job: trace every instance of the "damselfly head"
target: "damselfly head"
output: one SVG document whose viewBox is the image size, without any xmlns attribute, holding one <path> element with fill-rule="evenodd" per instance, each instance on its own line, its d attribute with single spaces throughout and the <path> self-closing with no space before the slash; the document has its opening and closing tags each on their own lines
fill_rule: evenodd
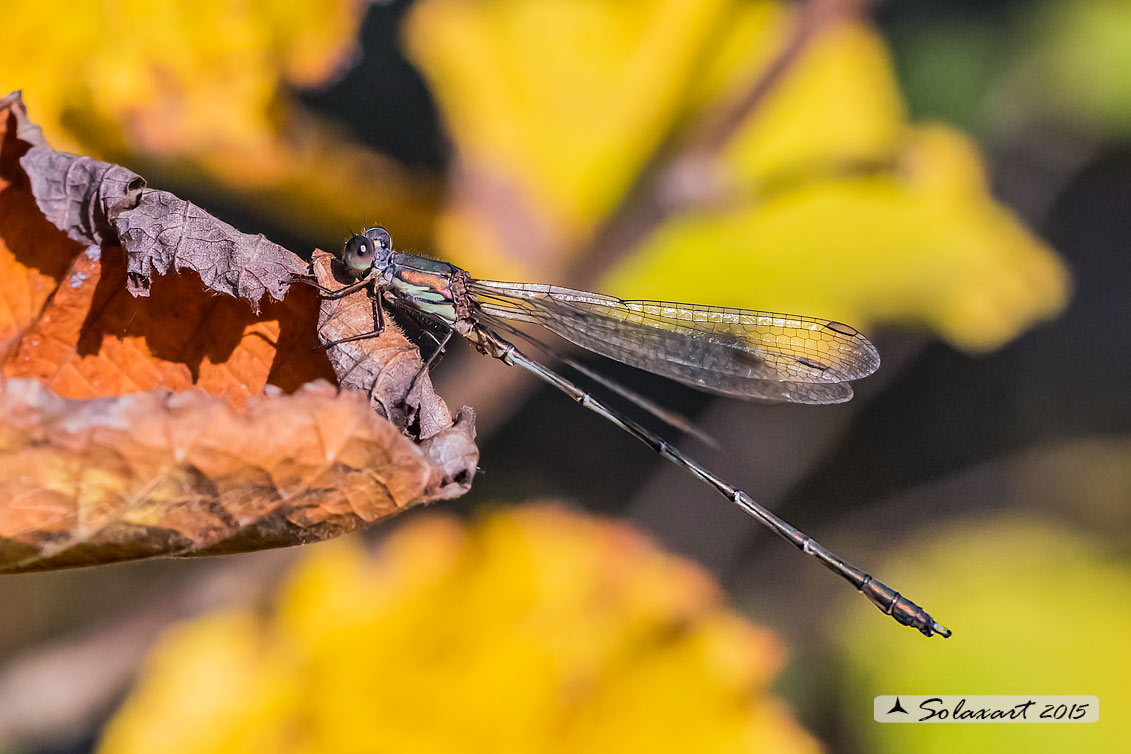
<svg viewBox="0 0 1131 754">
<path fill-rule="evenodd" d="M 381 227 L 375 226 L 365 230 L 362 234 L 352 236 L 344 245 L 339 257 L 352 273 L 360 277 L 375 267 L 380 268 L 387 266 L 389 258 L 392 252 L 392 241 L 389 232 Z"/>
</svg>

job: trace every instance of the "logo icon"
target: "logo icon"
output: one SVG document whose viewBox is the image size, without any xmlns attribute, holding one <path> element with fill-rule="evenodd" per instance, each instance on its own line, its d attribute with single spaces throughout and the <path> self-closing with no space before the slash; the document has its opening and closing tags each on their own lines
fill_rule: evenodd
<svg viewBox="0 0 1131 754">
<path fill-rule="evenodd" d="M 895 702 L 893 706 L 887 713 L 890 714 L 898 712 L 904 714 L 910 714 L 901 704 L 900 699 L 897 695 Z"/>
</svg>

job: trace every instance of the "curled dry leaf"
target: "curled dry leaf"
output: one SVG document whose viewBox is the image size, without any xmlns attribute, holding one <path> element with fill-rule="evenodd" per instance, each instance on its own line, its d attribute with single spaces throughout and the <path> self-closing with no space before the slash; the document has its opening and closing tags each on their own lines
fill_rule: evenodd
<svg viewBox="0 0 1131 754">
<path fill-rule="evenodd" d="M 31 570 L 159 555 L 187 555 L 248 550 L 309 541 L 344 532 L 416 502 L 457 496 L 468 489 L 477 461 L 471 412 L 465 409 L 454 422 L 424 373 L 416 382 L 410 401 L 403 398 L 420 367 L 419 355 L 398 331 L 350 349 L 323 350 L 317 340 L 372 330 L 372 309 L 363 323 L 350 299 L 321 303 L 314 288 L 290 285 L 295 276 L 310 275 L 306 261 L 263 237 L 244 234 L 170 193 L 148 188 L 141 177 L 123 167 L 51 150 L 16 94 L 0 99 L 0 405 L 0 570 Z M 188 451 L 198 436 L 204 448 L 224 448 L 227 464 L 206 463 Z M 319 379 L 338 382 L 345 391 L 302 388 Z"/>
<path fill-rule="evenodd" d="M 419 350 L 409 341 L 389 317 L 384 316 L 385 329 L 381 336 L 341 343 L 328 349 L 328 356 L 343 388 L 367 391 L 373 411 L 402 427 L 408 427 L 451 482 L 436 497 L 456 497 L 466 492 L 478 460 L 478 450 L 474 443 L 474 413 L 470 407 L 462 407 L 454 421 L 444 402 L 437 395 L 423 365 Z M 338 299 L 324 299 L 319 313 L 318 334 L 324 344 L 371 332 L 375 326 L 375 306 L 381 305 L 363 290 Z M 316 282 L 324 288 L 337 290 L 354 281 L 336 274 L 333 255 L 316 250 L 312 264 Z"/>
<path fill-rule="evenodd" d="M 60 398 L 34 380 L 7 380 L 0 396 L 0 421 L 4 433 L 0 451 L 0 573 L 104 563 L 154 555 L 198 555 L 250 550 L 315 541 L 342 534 L 393 513 L 441 487 L 443 474 L 421 447 L 407 441 L 393 425 L 368 411 L 363 393 L 339 391 L 327 383 L 314 383 L 289 396 L 273 389 L 268 395 L 249 398 L 240 410 L 197 389 L 174 394 L 151 392 L 85 400 Z"/>
</svg>

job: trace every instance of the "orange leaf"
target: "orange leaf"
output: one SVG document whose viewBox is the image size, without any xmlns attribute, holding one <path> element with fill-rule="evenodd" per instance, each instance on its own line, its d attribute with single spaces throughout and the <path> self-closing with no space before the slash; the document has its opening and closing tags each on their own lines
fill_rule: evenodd
<svg viewBox="0 0 1131 754">
<path fill-rule="evenodd" d="M 159 555 L 196 555 L 243 551 L 315 541 L 351 531 L 439 492 L 445 477 L 423 449 L 405 439 L 395 427 L 368 412 L 362 394 L 340 393 L 325 383 L 304 388 L 292 395 L 271 394 L 249 398 L 241 411 L 198 390 L 177 394 L 144 393 L 88 400 L 60 399 L 33 380 L 6 380 L 0 398 L 0 572 L 27 571 L 103 563 Z"/>
<path fill-rule="evenodd" d="M 29 126 L 19 98 L 8 98 L 5 103 L 0 203 L 4 238 L 18 241 L 0 251 L 0 266 L 6 271 L 0 295 L 11 312 L 2 324 L 6 345 L 0 370 L 6 377 L 35 377 L 62 396 L 86 398 L 162 388 L 178 390 L 194 385 L 239 404 L 269 383 L 291 390 L 315 378 L 334 379 L 329 363 L 318 351 L 312 327 L 318 299 L 307 290 L 283 300 L 292 276 L 307 272 L 304 260 L 259 236 L 245 235 L 167 192 L 147 189 L 143 178 L 119 166 L 58 152 L 43 143 L 28 144 L 19 137 Z M 66 236 L 45 221 L 35 204 L 46 211 L 47 219 L 66 232 Z M 254 311 L 266 293 L 272 301 L 260 312 Z M 200 281 L 182 272 L 196 271 Z M 244 298 L 216 297 L 216 292 Z"/>
<path fill-rule="evenodd" d="M 17 94 L 0 101 L 0 571 L 35 570 L 158 555 L 191 555 L 258 549 L 320 539 L 357 528 L 414 502 L 456 496 L 468 490 L 477 460 L 470 410 L 453 419 L 421 370 L 420 355 L 395 327 L 376 339 L 331 349 L 332 363 L 316 338 L 316 320 L 330 339 L 372 330 L 372 307 L 366 294 L 321 304 L 313 288 L 290 284 L 310 272 L 306 261 L 265 238 L 244 234 L 170 193 L 147 188 L 143 178 L 122 167 L 52 150 L 29 120 Z M 323 285 L 334 287 L 326 254 L 317 269 Z M 344 392 L 306 384 L 321 379 L 340 382 Z M 367 391 L 372 406 L 351 387 Z"/>
</svg>

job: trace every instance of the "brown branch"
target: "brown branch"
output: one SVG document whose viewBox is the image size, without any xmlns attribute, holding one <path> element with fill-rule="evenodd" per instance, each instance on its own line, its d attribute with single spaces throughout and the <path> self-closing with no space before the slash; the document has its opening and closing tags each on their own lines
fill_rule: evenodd
<svg viewBox="0 0 1131 754">
<path fill-rule="evenodd" d="M 737 99 L 726 103 L 689 125 L 679 124 L 642 172 L 617 211 L 597 234 L 583 258 L 591 262 L 580 271 L 582 279 L 573 281 L 577 285 L 591 284 L 620 257 L 633 249 L 669 216 L 716 201 L 725 190 L 718 166 L 724 150 L 744 124 L 754 117 L 819 34 L 836 25 L 862 16 L 874 0 L 806 0 L 797 7 L 790 35 L 766 68 Z"/>
<path fill-rule="evenodd" d="M 813 39 L 831 26 L 861 17 L 873 0 L 809 0 L 800 5 L 796 13 L 790 35 L 785 44 L 758 79 L 735 101 L 721 108 L 699 126 L 686 155 L 718 156 L 736 134 L 743 124 L 756 112 L 801 56 Z"/>
</svg>

